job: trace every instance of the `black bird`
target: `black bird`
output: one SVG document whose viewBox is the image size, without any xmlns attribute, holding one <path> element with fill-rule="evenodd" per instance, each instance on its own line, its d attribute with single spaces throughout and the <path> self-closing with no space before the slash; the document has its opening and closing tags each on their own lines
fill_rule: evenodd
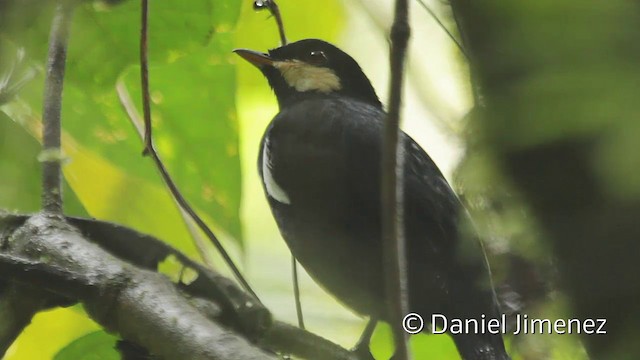
<svg viewBox="0 0 640 360">
<path fill-rule="evenodd" d="M 351 309 L 374 320 L 389 320 L 385 306 L 381 220 L 380 186 L 383 124 L 386 114 L 370 82 L 354 59 L 336 47 L 322 40 L 306 39 L 271 50 L 268 54 L 237 48 L 236 53 L 260 69 L 275 92 L 281 110 L 267 128 L 261 143 L 258 166 L 267 198 L 282 235 L 293 254 L 315 280 Z M 489 268 L 477 236 L 466 236 L 460 225 L 470 224 L 467 213 L 434 162 L 414 140 L 402 132 L 401 143 L 405 151 L 405 223 L 410 311 L 422 315 L 427 322 L 433 313 L 443 314 L 449 319 L 466 319 L 499 318 L 499 310 L 491 283 Z M 452 334 L 458 350 L 463 359 L 508 359 L 500 334 Z"/>
</svg>

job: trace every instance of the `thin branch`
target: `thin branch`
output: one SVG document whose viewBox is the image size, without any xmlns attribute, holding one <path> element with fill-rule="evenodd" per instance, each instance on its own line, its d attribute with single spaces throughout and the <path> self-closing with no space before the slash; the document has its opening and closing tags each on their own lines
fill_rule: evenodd
<svg viewBox="0 0 640 360">
<path fill-rule="evenodd" d="M 396 346 L 395 359 L 404 360 L 410 358 L 405 333 L 401 325 L 402 319 L 408 310 L 408 300 L 407 271 L 403 217 L 404 203 L 404 159 L 403 146 L 398 146 L 400 130 L 400 110 L 405 59 L 410 33 L 410 28 L 408 20 L 408 0 L 396 0 L 394 22 L 391 28 L 391 39 L 390 62 L 391 76 L 389 96 L 389 113 L 384 129 L 384 144 L 382 162 L 382 221 L 384 260 L 386 299 L 388 303 L 389 319 L 394 336 Z"/>
<path fill-rule="evenodd" d="M 281 42 L 281 45 L 284 46 L 288 44 L 286 36 L 283 22 L 279 8 L 275 0 L 254 0 L 254 9 L 259 10 L 268 9 L 273 17 L 275 18 L 278 28 Z M 301 329 L 305 329 L 304 318 L 302 307 L 299 282 L 297 260 L 291 253 L 292 265 L 292 278 L 294 295 L 294 299 L 298 324 Z"/>
<path fill-rule="evenodd" d="M 188 214 L 211 241 L 244 289 L 255 297 L 260 302 L 259 298 L 245 279 L 227 252 L 222 244 L 212 231 L 190 205 L 184 197 L 171 177 L 155 149 L 153 144 L 150 99 L 148 67 L 148 0 L 140 0 L 142 5 L 140 51 L 141 80 L 144 122 L 145 126 L 144 148 L 143 155 L 150 155 L 159 171 L 165 183 L 180 206 Z"/>
<path fill-rule="evenodd" d="M 436 125 L 448 134 L 456 137 L 460 137 L 461 129 L 455 121 L 459 118 L 451 116 L 452 111 L 449 106 L 444 106 L 444 110 L 436 96 L 435 99 L 432 92 L 424 87 L 422 81 L 415 80 L 422 77 L 416 70 L 416 64 L 422 64 L 422 59 L 415 59 L 416 61 L 410 62 L 407 69 L 408 77 L 408 81 L 414 84 L 413 88 L 423 103 L 433 115 L 433 119 Z M 351 0 L 363 10 L 363 14 L 367 15 L 376 30 L 386 39 L 388 35 L 387 31 L 388 27 L 386 21 L 376 12 L 372 8 L 366 0 Z"/>
<path fill-rule="evenodd" d="M 148 60 L 148 15 L 149 11 L 148 4 L 148 0 L 141 0 L 141 5 L 140 56 L 141 78 L 143 105 L 144 126 L 145 130 L 144 137 L 144 146 L 143 155 L 148 155 L 150 151 L 153 151 L 152 134 L 152 125 L 150 103 L 150 92 L 143 89 L 149 89 Z"/>
<path fill-rule="evenodd" d="M 278 6 L 275 0 L 254 0 L 254 9 L 259 10 L 268 9 L 270 13 L 275 19 L 278 27 L 280 39 L 283 46 L 288 43 L 285 33 L 284 27 L 281 14 Z"/>
<path fill-rule="evenodd" d="M 376 328 L 378 320 L 374 317 L 370 317 L 366 325 L 364 330 L 361 335 L 356 344 L 353 351 L 362 359 L 373 360 L 373 356 L 370 350 L 370 346 L 371 339 Z"/>
<path fill-rule="evenodd" d="M 442 22 L 431 8 L 422 0 L 416 0 L 421 6 L 425 11 L 427 11 L 432 18 L 437 24 L 448 36 L 466 58 L 469 59 L 468 55 L 460 41 L 454 36 Z"/>
<path fill-rule="evenodd" d="M 299 284 L 298 269 L 297 262 L 296 258 L 292 255 L 291 257 L 292 261 L 291 263 L 292 267 L 292 276 L 294 296 L 295 305 L 297 318 L 298 322 L 298 326 L 302 329 L 305 329 L 305 326 L 301 301 L 301 297 Z"/>
<path fill-rule="evenodd" d="M 65 1 L 61 1 L 56 6 L 55 15 L 53 19 L 50 33 L 43 101 L 43 151 L 39 157 L 43 167 L 42 184 L 42 206 L 44 211 L 57 214 L 61 214 L 63 210 L 61 168 L 63 157 L 61 151 L 61 109 L 67 47 L 73 7 Z"/>
<path fill-rule="evenodd" d="M 465 49 L 469 49 L 469 52 L 465 52 L 469 65 L 469 81 L 471 88 L 474 101 L 474 107 L 483 108 L 486 106 L 482 94 L 480 82 L 477 78 L 477 72 L 472 65 L 474 65 L 476 61 L 472 58 L 474 55 L 471 46 L 471 41 L 465 21 L 464 11 L 461 11 L 461 8 L 465 8 L 465 5 L 461 5 L 464 1 L 451 0 L 449 2 L 452 12 L 452 16 L 456 24 L 461 40 L 460 42 Z"/>
<path fill-rule="evenodd" d="M 143 120 L 139 114 L 124 82 L 123 79 L 119 79 L 116 83 L 116 90 L 120 103 L 134 126 L 141 140 L 144 141 L 145 131 Z M 174 195 L 173 199 L 188 230 L 193 239 L 197 249 L 205 264 L 213 269 L 214 264 L 214 260 L 207 247 L 206 246 L 206 241 L 199 231 L 199 229 L 192 218 L 190 216 L 179 204 Z"/>
</svg>

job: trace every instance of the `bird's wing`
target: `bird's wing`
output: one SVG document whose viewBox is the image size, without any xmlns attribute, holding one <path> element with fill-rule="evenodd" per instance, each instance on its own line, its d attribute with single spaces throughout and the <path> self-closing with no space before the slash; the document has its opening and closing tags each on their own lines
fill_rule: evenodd
<svg viewBox="0 0 640 360">
<path fill-rule="evenodd" d="M 336 184 L 335 189 L 345 200 L 363 221 L 374 226 L 379 225 L 381 217 L 380 184 L 383 124 L 386 114 L 382 109 L 362 102 L 336 97 L 307 100 L 281 110 L 274 120 L 269 130 L 279 141 L 270 144 L 270 150 L 279 160 L 278 173 L 274 174 L 276 182 L 294 197 L 314 195 L 312 183 Z M 405 191 L 405 219 L 408 239 L 414 238 L 428 248 L 424 250 L 443 261 L 452 260 L 459 237 L 458 223 L 469 219 L 457 197 L 432 159 L 411 137 L 401 131 L 401 143 L 404 147 L 405 161 L 404 187 Z M 305 179 L 295 184 L 291 176 L 294 172 L 297 179 Z M 304 164 L 314 164 L 313 168 Z"/>
<path fill-rule="evenodd" d="M 424 283 L 425 299 L 438 293 L 429 289 L 440 289 L 449 296 L 448 306 L 454 313 L 476 315 L 482 312 L 494 313 L 493 292 L 485 254 L 467 212 L 437 166 L 424 150 L 402 131 L 400 142 L 403 147 L 405 158 L 404 182 L 405 200 L 404 215 L 407 255 L 410 276 L 417 276 Z M 380 221 L 380 182 L 383 124 L 386 114 L 382 111 L 364 104 L 343 103 L 341 117 L 348 118 L 342 131 L 346 140 L 344 152 L 347 159 L 348 178 L 350 182 L 352 201 L 358 203 L 358 208 L 374 221 Z M 456 304 L 467 298 L 475 298 L 477 303 L 469 309 L 457 309 Z"/>
<path fill-rule="evenodd" d="M 420 244 L 417 248 L 429 247 L 419 252 L 421 257 L 428 253 L 432 259 L 443 263 L 451 259 L 458 236 L 458 218 L 462 208 L 457 197 L 434 162 L 422 148 L 407 134 L 401 132 L 400 144 L 404 147 L 405 165 L 404 179 L 406 236 L 409 240 Z M 383 133 L 383 124 L 386 114 L 381 110 L 363 103 L 341 101 L 336 116 L 345 118 L 343 126 L 343 135 L 346 139 L 344 153 L 347 160 L 347 167 L 355 200 L 360 204 L 362 209 L 369 209 L 376 212 L 368 215 L 373 219 L 380 220 L 380 181 Z"/>
</svg>

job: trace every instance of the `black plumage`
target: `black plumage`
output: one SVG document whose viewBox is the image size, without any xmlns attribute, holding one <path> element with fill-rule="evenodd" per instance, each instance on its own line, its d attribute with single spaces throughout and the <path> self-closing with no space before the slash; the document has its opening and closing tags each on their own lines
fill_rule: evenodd
<svg viewBox="0 0 640 360">
<path fill-rule="evenodd" d="M 280 110 L 265 132 L 260 149 L 258 167 L 269 203 L 283 237 L 294 255 L 316 281 L 355 312 L 387 321 L 384 292 L 380 186 L 383 122 L 386 115 L 371 84 L 358 65 L 351 57 L 334 46 L 321 40 L 307 39 L 278 48 L 265 54 L 244 50 L 235 51 L 257 66 L 266 76 L 278 99 Z M 480 243 L 472 232 L 463 229 L 472 229 L 467 213 L 434 162 L 414 140 L 402 132 L 400 143 L 405 149 L 405 222 L 410 310 L 428 318 L 434 313 L 444 314 L 449 318 L 499 318 L 499 312 L 491 284 L 489 269 Z M 508 359 L 500 335 L 486 334 L 453 335 L 459 351 L 464 359 Z"/>
</svg>

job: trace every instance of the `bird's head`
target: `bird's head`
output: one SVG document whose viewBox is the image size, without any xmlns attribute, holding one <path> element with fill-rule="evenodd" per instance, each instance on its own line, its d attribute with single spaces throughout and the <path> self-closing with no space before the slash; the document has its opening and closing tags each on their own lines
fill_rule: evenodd
<svg viewBox="0 0 640 360">
<path fill-rule="evenodd" d="M 258 68 L 265 76 L 273 89 L 281 107 L 310 96 L 332 94 L 349 97 L 381 108 L 381 104 L 370 82 L 356 61 L 347 54 L 333 45 L 324 41 L 316 39 L 305 39 L 271 50 L 267 53 L 263 53 L 245 49 L 237 49 L 233 51 Z"/>
</svg>

